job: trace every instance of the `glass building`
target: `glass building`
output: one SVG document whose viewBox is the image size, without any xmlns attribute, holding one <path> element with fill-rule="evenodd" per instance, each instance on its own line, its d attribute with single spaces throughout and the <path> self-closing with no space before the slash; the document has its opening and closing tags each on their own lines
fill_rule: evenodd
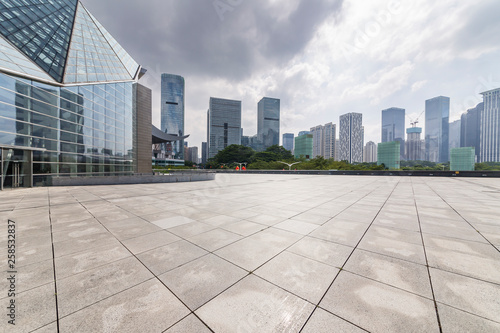
<svg viewBox="0 0 500 333">
<path fill-rule="evenodd" d="M 480 162 L 480 131 L 481 117 L 484 107 L 484 103 L 479 103 L 475 108 L 468 109 L 466 113 L 462 114 L 461 119 L 460 147 L 475 147 L 475 160 Z"/>
<path fill-rule="evenodd" d="M 449 159 L 449 120 L 450 100 L 448 97 L 440 96 L 425 101 L 425 144 L 426 160 L 429 161 L 438 163 L 447 162 Z"/>
<path fill-rule="evenodd" d="M 258 103 L 258 109 L 257 130 L 258 140 L 262 142 L 264 150 L 269 147 L 273 145 L 279 145 L 280 123 L 280 101 L 279 99 L 264 97 Z"/>
<path fill-rule="evenodd" d="M 22 0 L 24 1 L 0 1 L 0 152 L 1 188 L 52 184 L 55 177 L 68 176 L 86 176 L 129 175 L 134 173 L 151 171 L 151 91 L 136 82 L 145 73 L 104 28 L 85 8 L 79 0 Z M 139 153 L 146 148 L 145 158 Z"/>
<path fill-rule="evenodd" d="M 185 99 L 184 95 L 185 87 L 185 79 L 181 76 L 169 74 L 161 74 L 161 130 L 168 134 L 174 135 L 180 137 L 184 136 L 184 126 L 185 112 L 184 105 Z M 184 159 L 184 140 L 179 140 L 168 144 L 171 146 L 166 149 L 170 154 L 172 158 L 182 160 Z"/>
<path fill-rule="evenodd" d="M 382 123 L 381 142 L 389 142 L 396 141 L 400 142 L 400 147 L 401 159 L 404 159 L 405 135 L 405 109 L 392 107 L 388 109 L 382 110 Z"/>
<path fill-rule="evenodd" d="M 295 147 L 294 154 L 295 158 L 305 157 L 306 159 L 310 159 L 312 158 L 313 150 L 313 134 L 305 134 L 295 138 Z"/>
<path fill-rule="evenodd" d="M 475 147 L 463 147 L 461 148 L 452 148 L 450 152 L 450 171 L 475 171 Z"/>
<path fill-rule="evenodd" d="M 216 98 L 211 97 L 209 102 L 208 119 L 208 131 L 207 135 L 208 149 L 208 158 L 213 158 L 221 150 L 232 144 L 241 145 L 241 138 L 242 134 L 241 125 L 241 101 Z"/>
<path fill-rule="evenodd" d="M 500 162 L 500 88 L 499 88 L 482 93 L 484 108 L 481 114 L 480 131 L 480 162 Z"/>
<path fill-rule="evenodd" d="M 410 161 L 422 160 L 422 142 L 421 138 L 422 128 L 418 127 L 411 127 L 406 130 L 407 135 L 406 146 L 406 159 Z"/>
<path fill-rule="evenodd" d="M 291 152 L 293 152 L 294 146 L 294 134 L 292 133 L 287 133 L 283 134 L 283 147 Z"/>
<path fill-rule="evenodd" d="M 339 116 L 339 160 L 346 160 L 350 163 L 359 163 L 363 162 L 364 130 L 362 124 L 362 113 L 350 113 Z"/>
<path fill-rule="evenodd" d="M 400 169 L 400 142 L 396 141 L 391 142 L 387 142 L 377 144 L 377 165 L 384 164 L 386 168 L 391 169 Z"/>
</svg>

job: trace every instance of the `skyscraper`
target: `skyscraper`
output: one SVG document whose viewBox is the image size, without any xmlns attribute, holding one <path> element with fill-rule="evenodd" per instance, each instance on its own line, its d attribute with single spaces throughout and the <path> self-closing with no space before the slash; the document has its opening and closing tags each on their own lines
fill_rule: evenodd
<svg viewBox="0 0 500 333">
<path fill-rule="evenodd" d="M 202 142 L 202 152 L 201 161 L 202 159 L 201 163 L 204 164 L 207 162 L 207 142 Z"/>
<path fill-rule="evenodd" d="M 440 163 L 449 161 L 449 120 L 450 100 L 448 97 L 440 96 L 425 101 L 425 138 L 426 160 L 433 162 Z"/>
<path fill-rule="evenodd" d="M 310 131 L 313 137 L 313 145 L 312 158 L 314 158 L 317 156 L 323 156 L 324 154 L 324 139 L 323 126 L 319 125 L 311 128 Z"/>
<path fill-rule="evenodd" d="M 462 114 L 461 119 L 461 126 L 460 147 L 475 147 L 475 161 L 480 161 L 480 133 L 481 115 L 483 111 L 484 107 L 484 103 L 479 103 L 476 107 L 469 109 L 466 113 Z"/>
<path fill-rule="evenodd" d="M 340 116 L 339 126 L 340 124 L 339 133 L 339 160 L 346 160 L 350 163 L 359 163 L 363 161 L 363 138 L 362 113 L 349 113 Z"/>
<path fill-rule="evenodd" d="M 184 135 L 184 110 L 184 100 L 185 82 L 183 77 L 181 76 L 170 74 L 161 74 L 161 130 L 168 134 L 175 135 L 180 137 Z M 184 159 L 183 139 L 172 143 L 172 156 L 176 159 Z"/>
<path fill-rule="evenodd" d="M 280 101 L 279 99 L 264 97 L 259 101 L 258 106 L 258 125 L 257 132 L 258 138 L 263 144 L 264 149 L 273 145 L 279 145 L 280 123 Z"/>
<path fill-rule="evenodd" d="M 382 110 L 382 126 L 381 141 L 382 143 L 387 142 L 397 141 L 400 143 L 400 147 L 401 159 L 404 159 L 404 155 L 405 127 L 405 109 L 392 107 L 388 109 Z"/>
<path fill-rule="evenodd" d="M 221 150 L 233 144 L 241 145 L 241 101 L 216 98 L 211 97 L 209 103 L 210 104 L 208 112 L 208 131 L 207 135 L 208 149 L 208 158 L 212 158 Z"/>
<path fill-rule="evenodd" d="M 461 121 L 460 119 L 449 123 L 449 151 L 451 152 L 452 147 L 453 148 L 459 148 L 460 146 L 461 125 Z"/>
<path fill-rule="evenodd" d="M 363 161 L 364 162 L 369 163 L 373 163 L 377 162 L 377 145 L 372 141 L 368 141 L 370 142 L 367 142 L 364 148 Z"/>
<path fill-rule="evenodd" d="M 294 144 L 294 134 L 292 133 L 287 133 L 283 134 L 283 147 L 291 152 L 293 152 Z"/>
<path fill-rule="evenodd" d="M 410 161 L 422 160 L 423 156 L 422 151 L 422 142 L 421 138 L 422 128 L 418 127 L 411 127 L 406 130 L 407 135 L 406 146 L 406 159 Z"/>
<path fill-rule="evenodd" d="M 336 125 L 330 122 L 324 125 L 319 125 L 310 129 L 313 136 L 313 158 L 317 156 L 321 156 L 327 159 L 335 158 Z"/>
<path fill-rule="evenodd" d="M 484 109 L 481 115 L 480 144 L 480 162 L 500 162 L 500 88 L 492 90 L 488 91 L 482 93 L 483 97 Z"/>
</svg>

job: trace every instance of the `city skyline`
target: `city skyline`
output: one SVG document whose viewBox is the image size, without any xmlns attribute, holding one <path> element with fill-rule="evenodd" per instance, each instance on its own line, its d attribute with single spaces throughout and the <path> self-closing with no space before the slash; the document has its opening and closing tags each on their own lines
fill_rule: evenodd
<svg viewBox="0 0 500 333">
<path fill-rule="evenodd" d="M 378 142 L 381 129 L 380 110 L 395 106 L 406 109 L 406 126 L 422 112 L 425 100 L 440 95 L 451 97 L 450 122 L 459 119 L 461 114 L 482 101 L 480 93 L 500 87 L 499 64 L 500 47 L 495 38 L 500 25 L 494 14 L 500 10 L 500 2 L 484 1 L 476 4 L 465 1 L 422 1 L 417 4 L 389 1 L 371 1 L 367 3 L 351 1 L 258 1 L 242 1 L 220 16 L 211 2 L 179 1 L 156 1 L 147 6 L 133 1 L 122 1 L 119 6 L 96 0 L 83 0 L 85 4 L 113 35 L 149 72 L 142 80 L 153 89 L 153 123 L 159 127 L 159 80 L 161 73 L 176 73 L 186 78 L 186 133 L 191 133 L 190 144 L 200 147 L 206 136 L 206 127 L 198 121 L 206 111 L 206 100 L 211 96 L 242 100 L 242 124 L 246 136 L 256 134 L 255 103 L 263 96 L 274 96 L 281 99 L 281 132 L 297 133 L 302 130 L 338 119 L 339 115 L 348 112 L 358 112 L 364 114 L 365 141 Z M 134 18 L 135 25 L 123 26 L 123 18 Z M 447 13 L 447 21 L 442 20 L 443 11 Z"/>
</svg>

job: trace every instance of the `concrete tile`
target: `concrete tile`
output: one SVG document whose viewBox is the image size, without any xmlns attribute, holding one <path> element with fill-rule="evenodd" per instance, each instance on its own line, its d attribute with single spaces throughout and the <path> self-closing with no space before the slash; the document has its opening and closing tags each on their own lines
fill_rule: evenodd
<svg viewBox="0 0 500 333">
<path fill-rule="evenodd" d="M 246 220 L 270 226 L 272 226 L 281 222 L 287 219 L 288 218 L 269 215 L 265 215 L 261 214 L 261 215 L 254 216 L 252 217 L 246 218 Z"/>
<path fill-rule="evenodd" d="M 340 268 L 345 262 L 353 250 L 353 248 L 346 246 L 326 241 L 311 237 L 305 237 L 290 247 L 287 251 L 312 259 L 328 265 Z"/>
<path fill-rule="evenodd" d="M 491 332 L 500 332 L 500 323 L 489 320 L 439 303 L 437 303 L 442 328 L 444 332 L 482 332 L 486 333 Z"/>
<path fill-rule="evenodd" d="M 403 229 L 382 227 L 376 225 L 372 225 L 368 230 L 365 237 L 381 237 L 385 238 L 404 242 L 417 245 L 422 245 L 422 238 L 420 232 L 412 231 L 408 231 Z"/>
<path fill-rule="evenodd" d="M 439 332 L 438 324 L 433 301 L 384 284 L 342 271 L 320 304 L 321 307 L 350 322 L 371 332 Z"/>
<path fill-rule="evenodd" d="M 445 304 L 462 310 L 494 321 L 498 321 L 498 315 L 500 312 L 500 287 L 496 284 L 491 283 L 447 272 L 437 269 L 431 268 L 430 273 L 434 292 L 437 302 Z"/>
<path fill-rule="evenodd" d="M 151 233 L 162 230 L 163 229 L 154 224 L 150 223 L 138 218 L 132 218 L 132 219 L 120 221 L 117 223 L 114 222 L 111 224 L 106 225 L 110 232 L 119 240 L 124 240 Z"/>
<path fill-rule="evenodd" d="M 149 251 L 143 252 L 136 257 L 156 275 L 159 275 L 207 254 L 208 252 L 186 241 L 182 240 Z"/>
<path fill-rule="evenodd" d="M 204 233 L 205 233 L 216 228 L 216 227 L 211 225 L 195 221 L 190 223 L 174 227 L 173 228 L 169 228 L 168 231 L 178 236 L 183 238 L 187 238 Z"/>
<path fill-rule="evenodd" d="M 53 322 L 34 331 L 32 332 L 37 333 L 58 333 L 57 324 L 57 322 Z"/>
<path fill-rule="evenodd" d="M 165 230 L 160 230 L 162 231 L 158 231 L 133 238 L 128 239 L 123 241 L 123 245 L 131 251 L 132 253 L 137 254 L 178 241 L 180 240 L 180 238 Z"/>
<path fill-rule="evenodd" d="M 209 224 L 215 227 L 219 227 L 223 225 L 233 223 L 239 221 L 241 221 L 241 218 L 225 215 L 217 215 L 207 219 L 203 219 L 202 222 Z"/>
<path fill-rule="evenodd" d="M 277 224 L 272 227 L 276 228 L 297 233 L 302 235 L 306 235 L 317 229 L 320 226 L 316 224 L 303 222 L 298 220 L 290 219 L 285 221 L 284 221 Z"/>
<path fill-rule="evenodd" d="M 163 229 L 167 229 L 186 224 L 191 223 L 196 221 L 192 219 L 187 217 L 179 216 L 171 216 L 171 214 L 166 214 L 167 216 L 170 215 L 169 217 L 159 218 L 154 217 L 151 219 L 145 216 L 144 218 L 149 221 Z"/>
<path fill-rule="evenodd" d="M 164 333 L 184 333 L 188 332 L 205 333 L 209 333 L 211 332 L 204 323 L 200 321 L 195 315 L 192 314 L 187 317 L 166 331 Z"/>
<path fill-rule="evenodd" d="M 20 267 L 16 266 L 16 291 L 19 293 L 27 291 L 50 283 L 54 281 L 54 268 L 52 259 L 50 259 Z M 9 290 L 10 282 L 6 279 L 9 275 L 7 272 L 7 266 L 2 265 L 2 270 L 5 276 L 0 281 L 0 289 L 6 292 L 1 294 L 0 298 L 7 296 L 7 290 Z"/>
<path fill-rule="evenodd" d="M 54 243 L 63 241 L 67 241 L 73 239 L 77 239 L 95 234 L 104 233 L 108 233 L 107 229 L 97 222 L 90 225 L 85 224 L 76 222 L 78 223 L 71 223 L 69 224 L 78 226 L 71 228 L 66 228 L 66 230 L 53 232 L 52 234 Z"/>
<path fill-rule="evenodd" d="M 185 316 L 189 314 L 189 310 L 169 291 L 160 282 L 155 279 L 151 279 L 79 311 L 60 320 L 60 332 L 161 332 L 175 323 Z"/>
<path fill-rule="evenodd" d="M 432 299 L 432 295 L 427 268 L 425 266 L 387 256 L 356 249 L 344 267 L 345 270 L 398 288 Z"/>
<path fill-rule="evenodd" d="M 304 327 L 301 331 L 301 333 L 331 333 L 333 328 L 335 332 L 342 333 L 361 333 L 366 331 L 336 316 L 331 314 L 324 310 L 320 308 L 316 308 L 313 314 Z"/>
<path fill-rule="evenodd" d="M 249 273 L 211 254 L 209 254 L 168 272 L 159 276 L 160 280 L 192 310 L 196 309 L 241 279 Z"/>
<path fill-rule="evenodd" d="M 277 256 L 255 271 L 254 274 L 261 277 L 270 282 L 277 285 L 290 292 L 309 301 L 314 304 L 317 304 L 328 288 L 336 275 L 340 270 L 334 267 L 286 251 Z"/>
<path fill-rule="evenodd" d="M 135 258 L 131 257 L 75 275 L 57 281 L 58 293 L 59 316 L 63 317 L 75 312 L 115 294 L 134 286 L 153 277 L 153 275 Z"/>
<path fill-rule="evenodd" d="M 292 217 L 291 220 L 295 220 L 312 224 L 321 225 L 322 225 L 331 219 L 331 217 L 317 214 L 315 214 L 313 209 L 313 211 L 305 212 Z"/>
<path fill-rule="evenodd" d="M 197 245 L 210 252 L 214 251 L 237 241 L 243 237 L 233 233 L 219 228 L 188 238 L 189 241 Z"/>
<path fill-rule="evenodd" d="M 363 235 L 367 227 L 365 224 L 363 227 L 358 227 L 362 224 L 358 224 L 358 226 L 356 229 L 350 230 L 343 228 L 338 227 L 332 220 L 326 224 L 318 228 L 314 231 L 309 234 L 309 236 L 332 242 L 338 243 L 343 245 L 355 247 Z"/>
<path fill-rule="evenodd" d="M 360 243 L 358 248 L 369 251 L 390 256 L 424 265 L 426 264 L 423 246 L 400 241 L 384 237 L 379 237 L 371 235 L 366 235 Z"/>
<path fill-rule="evenodd" d="M 120 244 L 118 240 L 110 233 L 106 231 L 106 232 L 97 233 L 88 235 L 83 235 L 77 238 L 70 239 L 54 243 L 54 249 L 55 257 L 59 257 L 68 255 L 76 253 L 83 251 L 88 250 L 89 247 L 99 247 L 107 245 L 116 245 Z"/>
<path fill-rule="evenodd" d="M 219 256 L 249 271 L 252 271 L 276 255 L 284 250 L 302 237 L 297 234 L 276 229 L 266 229 L 223 248 L 215 252 Z"/>
<path fill-rule="evenodd" d="M 440 236 L 449 238 L 453 238 L 478 242 L 488 243 L 484 238 L 471 227 L 467 224 L 464 224 L 463 227 L 456 227 L 440 226 L 432 224 L 428 224 L 422 223 L 422 233 Z"/>
<path fill-rule="evenodd" d="M 196 311 L 197 315 L 215 332 L 233 332 L 238 331 L 245 332 L 298 332 L 314 309 L 313 305 L 274 286 L 254 276 L 250 275 L 228 290 Z"/>
<path fill-rule="evenodd" d="M 255 233 L 268 228 L 268 226 L 248 221 L 242 220 L 241 221 L 235 222 L 229 224 L 225 224 L 221 226 L 222 229 L 238 234 L 242 236 L 248 236 Z"/>
</svg>

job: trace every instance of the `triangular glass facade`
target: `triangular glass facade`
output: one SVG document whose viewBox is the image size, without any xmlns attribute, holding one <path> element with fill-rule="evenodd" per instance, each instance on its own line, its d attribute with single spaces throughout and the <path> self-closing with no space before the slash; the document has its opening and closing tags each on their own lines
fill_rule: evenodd
<svg viewBox="0 0 500 333">
<path fill-rule="evenodd" d="M 0 2 L 0 33 L 24 54 L 58 82 L 62 82 L 76 7 L 78 0 L 52 0 L 48 1 L 32 0 L 6 0 Z"/>
<path fill-rule="evenodd" d="M 65 76 L 64 83 L 81 83 L 111 81 L 130 80 L 134 78 L 135 74 L 131 74 L 108 41 L 110 39 L 116 43 L 115 48 L 118 43 L 103 29 L 101 30 L 84 7 L 80 4 L 77 10 Z M 131 67 L 128 61 L 126 63 Z M 107 39 L 104 34 L 108 35 Z M 134 62 L 137 67 L 138 65 Z"/>
</svg>

